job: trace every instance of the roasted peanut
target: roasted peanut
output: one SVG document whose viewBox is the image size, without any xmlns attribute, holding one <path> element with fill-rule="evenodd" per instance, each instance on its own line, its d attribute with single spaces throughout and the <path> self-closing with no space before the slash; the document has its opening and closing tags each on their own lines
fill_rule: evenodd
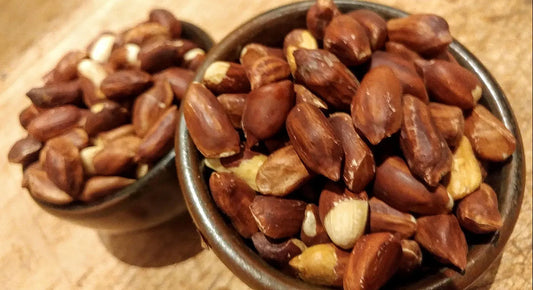
<svg viewBox="0 0 533 290">
<path fill-rule="evenodd" d="M 304 218 L 304 214 L 306 203 L 299 200 L 293 200 L 270 196 L 256 195 L 249 207 L 253 217 L 260 231 L 264 233 L 267 236 L 276 239 L 290 237 L 300 232 L 302 222 Z"/>
<path fill-rule="evenodd" d="M 491 161 L 503 161 L 510 157 L 515 150 L 516 146 L 516 140 L 512 133 L 506 128 L 504 124 L 493 115 L 486 108 L 481 105 L 477 105 L 472 111 L 465 121 L 465 136 L 469 139 L 476 154 L 479 158 Z"/>
<path fill-rule="evenodd" d="M 319 173 L 334 181 L 339 180 L 343 156 L 343 151 L 341 143 L 337 138 L 327 119 L 317 107 L 306 103 L 302 103 L 295 106 L 287 116 L 286 126 L 289 137 L 294 148 L 306 166 L 315 172 Z"/>
<path fill-rule="evenodd" d="M 53 69 L 43 77 L 44 85 L 34 87 L 26 93 L 32 104 L 19 114 L 19 122 L 28 132 L 28 136 L 14 144 L 8 155 L 10 162 L 21 164 L 24 170 L 22 186 L 28 188 L 34 199 L 60 206 L 73 202 L 92 202 L 116 192 L 146 175 L 154 167 L 159 159 L 171 150 L 177 117 L 177 107 L 194 76 L 194 70 L 200 66 L 205 58 L 205 47 L 201 47 L 192 40 L 181 38 L 181 22 L 169 11 L 162 9 L 150 10 L 147 20 L 118 33 L 108 31 L 98 34 L 84 50 L 73 50 L 64 55 Z M 184 36 L 198 37 L 203 42 L 207 39 L 196 31 L 188 29 Z M 241 149 L 237 143 L 233 148 L 236 154 Z M 278 49 L 281 59 L 284 54 Z"/>
<path fill-rule="evenodd" d="M 293 52 L 295 63 L 295 70 L 294 75 L 297 82 L 301 83 L 324 99 L 330 105 L 338 109 L 345 109 L 349 108 L 353 97 L 359 86 L 359 82 L 343 63 L 333 54 L 325 50 L 318 50 L 299 49 Z"/>
<path fill-rule="evenodd" d="M 287 27 L 288 34 L 277 39 L 266 38 L 267 45 L 283 40 L 283 50 L 257 43 L 243 43 L 237 64 L 235 51 L 214 61 L 208 67 L 201 84 L 193 84 L 184 102 L 185 119 L 192 139 L 205 158 L 203 164 L 215 171 L 211 176 L 226 174 L 239 179 L 239 191 L 235 183 L 221 182 L 211 190 L 216 203 L 229 220 L 249 245 L 253 244 L 258 255 L 275 267 L 310 283 L 352 289 L 379 289 L 393 276 L 401 279 L 429 266 L 423 260 L 421 247 L 441 263 L 454 265 L 457 271 L 465 270 L 468 248 L 462 227 L 473 234 L 497 231 L 502 225 L 495 194 L 483 185 L 476 190 L 485 175 L 481 162 L 503 161 L 515 151 L 516 141 L 504 125 L 477 103 L 482 94 L 480 81 L 456 61 L 448 49 L 452 39 L 445 21 L 436 15 L 414 15 L 398 19 L 385 20 L 378 13 L 363 9 L 342 14 L 332 0 L 317 0 L 306 13 L 307 31 L 300 26 Z M 232 217 L 243 214 L 240 224 Z M 455 217 L 450 213 L 457 203 Z"/>
<path fill-rule="evenodd" d="M 389 137 L 400 129 L 402 122 L 402 88 L 400 82 L 391 69 L 386 66 L 372 68 L 364 77 L 358 90 L 351 103 L 351 113 L 354 124 L 372 144 L 376 145 L 384 138 Z"/>
<path fill-rule="evenodd" d="M 403 103 L 402 110 L 403 118 L 400 137 L 400 145 L 410 169 L 413 174 L 424 181 L 430 186 L 436 186 L 442 177 L 450 172 L 452 164 L 452 154 L 446 142 L 438 130 L 434 123 L 427 106 L 421 100 L 406 94 L 403 98 Z"/>
</svg>

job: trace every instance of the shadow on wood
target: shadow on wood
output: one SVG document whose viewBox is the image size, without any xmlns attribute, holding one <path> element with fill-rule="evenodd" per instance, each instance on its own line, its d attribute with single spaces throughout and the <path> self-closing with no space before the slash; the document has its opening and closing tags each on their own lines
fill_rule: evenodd
<svg viewBox="0 0 533 290">
<path fill-rule="evenodd" d="M 128 264 L 144 267 L 160 267 L 180 262 L 192 257 L 202 250 L 200 239 L 193 222 L 188 213 L 184 213 L 162 224 L 152 228 L 136 232 L 121 234 L 111 234 L 99 233 L 100 240 L 109 252 L 118 259 Z"/>
</svg>

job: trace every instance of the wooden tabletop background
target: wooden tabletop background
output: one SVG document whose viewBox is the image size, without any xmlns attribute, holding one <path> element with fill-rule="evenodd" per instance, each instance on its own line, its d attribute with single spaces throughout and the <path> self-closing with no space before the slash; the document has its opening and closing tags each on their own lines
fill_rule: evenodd
<svg viewBox="0 0 533 290">
<path fill-rule="evenodd" d="M 33 203 L 26 191 L 20 188 L 21 171 L 19 166 L 8 164 L 6 156 L 11 145 L 25 133 L 18 123 L 18 114 L 29 102 L 24 93 L 31 88 L 41 84 L 40 77 L 46 73 L 67 50 L 84 47 L 102 30 L 118 31 L 145 19 L 149 10 L 154 7 L 163 7 L 172 11 L 179 18 L 196 24 L 208 31 L 217 42 L 241 23 L 264 11 L 294 1 L 286 0 L 271 1 L 265 0 L 192 0 L 156 1 L 138 0 L 120 1 L 98 0 L 87 1 L 79 0 L 5 0 L 0 2 L 0 104 L 0 182 L 2 189 L 0 196 L 0 289 L 246 289 L 247 287 L 222 264 L 212 252 L 202 249 L 189 217 L 185 216 L 171 221 L 155 231 L 128 236 L 100 236 L 95 231 L 68 223 L 45 213 Z M 514 231 L 502 255 L 475 284 L 475 289 L 531 289 L 532 263 L 532 188 L 531 181 L 532 123 L 532 0 L 479 0 L 475 1 L 441 0 L 412 1 L 408 0 L 379 0 L 379 2 L 413 13 L 436 13 L 447 19 L 453 36 L 473 52 L 492 73 L 507 95 L 519 123 L 526 153 L 527 167 L 526 187 L 521 213 Z M 152 242 L 155 234 L 157 242 Z"/>
</svg>

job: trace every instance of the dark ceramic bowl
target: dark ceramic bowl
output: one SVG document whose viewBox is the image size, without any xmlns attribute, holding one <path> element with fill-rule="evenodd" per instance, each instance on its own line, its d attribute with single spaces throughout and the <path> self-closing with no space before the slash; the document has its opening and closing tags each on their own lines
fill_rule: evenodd
<svg viewBox="0 0 533 290">
<path fill-rule="evenodd" d="M 483 84 L 483 97 L 481 102 L 510 129 L 517 139 L 517 148 L 511 159 L 500 168 L 490 171 L 486 181 L 498 192 L 500 209 L 503 220 L 503 226 L 497 234 L 480 237 L 467 237 L 470 247 L 468 255 L 468 263 L 464 275 L 440 265 L 426 270 L 422 269 L 416 277 L 406 281 L 392 281 L 386 285 L 392 288 L 423 289 L 464 288 L 481 275 L 498 256 L 509 237 L 516 222 L 522 200 L 524 185 L 524 156 L 520 133 L 509 104 L 500 87 L 482 64 L 458 42 L 454 41 L 449 49 L 461 64 L 476 74 Z M 262 260 L 246 242 L 238 234 L 223 216 L 214 203 L 209 192 L 201 155 L 196 149 L 189 135 L 181 112 L 176 137 L 176 159 L 179 179 L 189 211 L 204 239 L 216 254 L 236 275 L 253 288 L 268 289 L 320 289 L 279 271 Z M 204 72 L 210 63 L 219 60 L 236 61 L 244 44 L 255 42 L 281 47 L 285 34 L 295 28 L 305 28 L 305 20 L 306 12 L 313 2 L 301 2 L 275 9 L 254 18 L 231 33 L 209 52 L 205 62 L 196 75 L 196 81 L 201 81 Z M 372 3 L 355 1 L 335 1 L 342 12 L 364 8 L 373 10 L 386 18 L 404 17 L 406 13 L 396 9 Z"/>
<path fill-rule="evenodd" d="M 135 231 L 152 227 L 170 219 L 175 216 L 186 211 L 179 185 L 176 177 L 175 156 L 174 149 L 160 159 L 153 168 L 143 177 L 131 185 L 102 199 L 89 203 L 75 202 L 65 205 L 55 205 L 34 199 L 37 204 L 48 213 L 71 222 L 107 233 L 118 233 Z M 204 31 L 195 25 L 182 21 L 182 38 L 191 40 L 198 44 L 201 48 L 207 51 L 213 46 L 213 39 Z"/>
</svg>

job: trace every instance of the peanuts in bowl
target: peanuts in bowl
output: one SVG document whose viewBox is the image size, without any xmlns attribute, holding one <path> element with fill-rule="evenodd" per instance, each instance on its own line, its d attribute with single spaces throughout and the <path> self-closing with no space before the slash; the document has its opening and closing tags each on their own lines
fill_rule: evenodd
<svg viewBox="0 0 533 290">
<path fill-rule="evenodd" d="M 507 235 L 498 244 L 500 251 L 516 220 L 516 212 L 509 213 L 511 199 L 521 199 L 522 147 L 513 117 L 494 116 L 494 101 L 505 103 L 505 99 L 479 63 L 452 39 L 445 19 L 436 15 L 408 15 L 384 6 L 362 2 L 316 1 L 285 6 L 258 16 L 234 31 L 209 54 L 184 99 L 176 145 L 178 173 L 189 209 L 204 238 L 226 265 L 254 288 L 307 288 L 316 285 L 357 289 L 410 286 L 415 289 L 440 285 L 468 285 L 487 267 L 480 262 L 479 239 Z M 509 184 L 497 179 L 503 171 Z"/>
<path fill-rule="evenodd" d="M 185 211 L 175 174 L 173 142 L 178 105 L 194 75 L 195 71 L 205 57 L 205 53 L 212 45 L 212 39 L 201 29 L 190 23 L 178 20 L 171 12 L 163 9 L 152 9 L 146 20 L 117 33 L 108 31 L 100 34 L 84 49 L 78 49 L 67 52 L 50 72 L 43 77 L 43 85 L 29 90 L 26 95 L 32 103 L 19 114 L 20 123 L 27 131 L 28 135 L 15 143 L 8 154 L 9 162 L 23 165 L 23 183 L 36 203 L 51 214 L 87 226 L 110 231 L 128 231 L 151 226 Z"/>
</svg>

